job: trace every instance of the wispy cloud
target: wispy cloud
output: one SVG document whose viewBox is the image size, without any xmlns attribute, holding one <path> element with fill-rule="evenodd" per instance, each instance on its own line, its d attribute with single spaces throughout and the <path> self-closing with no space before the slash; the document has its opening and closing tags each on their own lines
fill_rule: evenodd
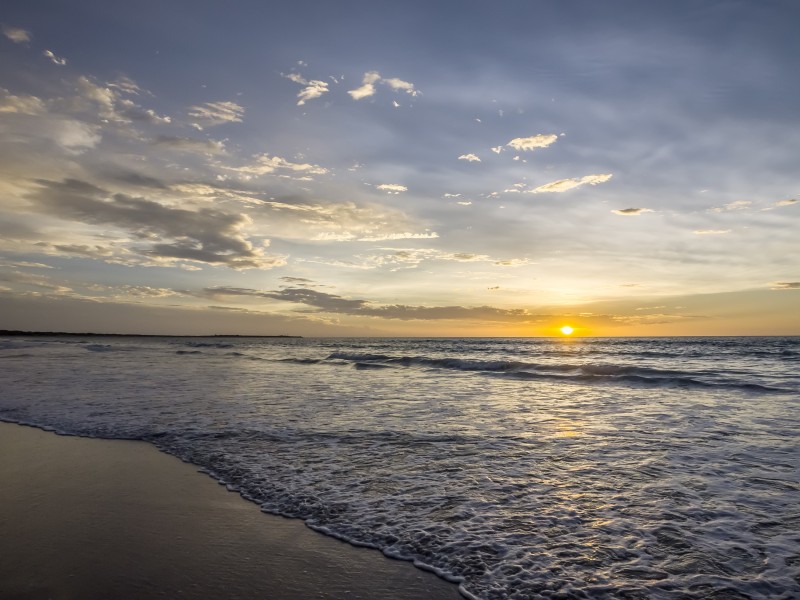
<svg viewBox="0 0 800 600">
<path fill-rule="evenodd" d="M 133 80 L 126 76 L 120 76 L 114 81 L 107 84 L 109 88 L 115 89 L 124 94 L 137 95 L 153 95 L 144 90 Z"/>
<path fill-rule="evenodd" d="M 347 92 L 354 100 L 358 100 L 372 96 L 377 92 L 375 83 L 380 83 L 387 86 L 396 91 L 402 91 L 414 97 L 418 96 L 421 93 L 415 87 L 413 83 L 397 78 L 382 78 L 379 72 L 375 71 L 371 71 L 365 73 L 362 79 L 362 86 Z M 395 107 L 400 106 L 396 102 Z"/>
<path fill-rule="evenodd" d="M 723 235 L 731 233 L 730 229 L 721 230 L 723 229 L 701 229 L 699 230 L 694 230 L 693 233 L 697 235 Z"/>
<path fill-rule="evenodd" d="M 612 174 L 596 174 L 577 178 L 564 179 L 551 182 L 543 185 L 531 190 L 527 190 L 527 192 L 536 194 L 541 193 L 562 193 L 588 184 L 593 186 L 607 181 L 612 178 Z"/>
<path fill-rule="evenodd" d="M 225 153 L 225 144 L 221 141 L 206 139 L 197 139 L 173 136 L 158 136 L 153 142 L 154 145 L 178 150 L 187 152 L 191 152 L 209 155 L 217 155 Z"/>
<path fill-rule="evenodd" d="M 190 107 L 189 112 L 189 116 L 197 121 L 199 125 L 212 126 L 228 123 L 237 123 L 242 122 L 245 109 L 237 103 L 230 101 L 220 101 L 207 103 Z"/>
<path fill-rule="evenodd" d="M 798 199 L 784 199 L 786 200 L 781 200 L 774 203 L 773 204 L 772 206 L 777 208 L 782 207 L 790 206 L 798 203 Z"/>
<path fill-rule="evenodd" d="M 364 74 L 362 81 L 362 85 L 354 90 L 350 90 L 347 92 L 354 100 L 358 100 L 369 97 L 374 95 L 376 91 L 375 84 L 380 78 L 380 73 L 373 71 Z"/>
<path fill-rule="evenodd" d="M 773 287 L 770 289 L 777 290 L 800 290 L 800 282 L 774 282 Z"/>
<path fill-rule="evenodd" d="M 53 63 L 60 66 L 63 66 L 67 64 L 67 60 L 64 58 L 56 56 L 52 51 L 48 50 L 44 50 L 43 55 L 49 59 Z"/>
<path fill-rule="evenodd" d="M 297 105 L 300 106 L 304 105 L 307 101 L 318 98 L 329 91 L 328 84 L 327 82 L 319 80 L 311 80 L 306 87 L 303 88 L 298 94 L 298 100 Z"/>
<path fill-rule="evenodd" d="M 15 43 L 23 43 L 31 41 L 32 36 L 30 32 L 24 29 L 16 27 L 4 26 L 2 29 L 4 36 Z"/>
<path fill-rule="evenodd" d="M 398 184 L 381 184 L 377 186 L 376 185 L 376 189 L 386 192 L 390 194 L 397 194 L 408 191 L 408 187 Z"/>
<path fill-rule="evenodd" d="M 401 320 L 458 320 L 500 322 L 528 322 L 540 320 L 548 316 L 534 314 L 522 309 L 506 309 L 487 306 L 425 306 L 396 304 L 392 305 L 380 304 L 362 299 L 353 299 L 304 287 L 291 287 L 278 290 L 263 291 L 248 288 L 224 287 L 204 288 L 199 295 L 215 299 L 238 296 L 263 298 L 303 305 L 327 313 Z"/>
<path fill-rule="evenodd" d="M 391 233 L 372 235 L 359 238 L 358 241 L 370 242 L 398 240 L 405 239 L 434 239 L 439 237 L 439 233 L 434 232 L 414 233 L 408 232 L 404 232 L 400 233 Z"/>
<path fill-rule="evenodd" d="M 0 113 L 15 113 L 31 115 L 36 115 L 45 112 L 45 104 L 40 98 L 30 95 L 17 96 L 12 94 L 6 89 L 0 88 Z"/>
<path fill-rule="evenodd" d="M 716 213 L 728 212 L 733 211 L 743 210 L 748 208 L 752 205 L 752 201 L 743 200 L 739 200 L 724 205 L 720 207 L 716 207 L 709 209 L 709 212 Z"/>
<path fill-rule="evenodd" d="M 282 76 L 294 82 L 304 86 L 302 90 L 297 95 L 298 99 L 297 106 L 303 106 L 308 101 L 318 98 L 330 91 L 328 82 L 320 80 L 308 80 L 298 73 L 290 73 L 288 74 L 282 74 Z"/>
<path fill-rule="evenodd" d="M 257 176 L 274 173 L 279 170 L 314 175 L 322 175 L 328 173 L 328 169 L 317 165 L 306 163 L 295 163 L 281 157 L 263 154 L 256 157 L 253 163 L 239 167 L 224 167 L 225 169 L 233 171 Z"/>
<path fill-rule="evenodd" d="M 143 122 L 155 124 L 171 124 L 171 117 L 159 115 L 153 110 L 144 108 L 129 98 L 125 98 L 121 94 L 136 94 L 141 92 L 140 88 L 130 80 L 103 85 L 85 76 L 80 76 L 77 81 L 77 89 L 82 99 L 96 105 L 95 111 L 102 121 L 120 123 Z M 134 86 L 139 92 L 133 92 Z"/>
<path fill-rule="evenodd" d="M 472 153 L 468 153 L 470 154 L 463 154 L 458 157 L 458 160 L 464 160 L 470 162 L 481 162 L 481 159 L 476 155 Z"/>
<path fill-rule="evenodd" d="M 518 151 L 525 151 L 548 147 L 558 140 L 558 136 L 554 134 L 539 134 L 534 136 L 522 138 L 515 138 L 510 141 L 506 145 Z M 499 150 L 493 149 L 495 152 L 499 153 Z"/>
<path fill-rule="evenodd" d="M 620 209 L 612 210 L 611 212 L 618 215 L 623 216 L 638 216 L 644 213 L 653 212 L 651 209 L 645 208 L 626 208 L 624 209 Z"/>
<path fill-rule="evenodd" d="M 387 78 L 385 79 L 381 79 L 381 83 L 387 85 L 394 90 L 399 91 L 403 91 L 414 97 L 418 96 L 420 92 L 415 88 L 414 84 L 397 78 Z"/>
<path fill-rule="evenodd" d="M 405 268 L 415 268 L 425 262 L 434 261 L 469 263 L 485 263 L 499 267 L 518 267 L 531 264 L 530 260 L 523 258 L 501 259 L 494 258 L 488 255 L 472 252 L 452 252 L 430 248 L 383 248 L 381 253 L 365 257 L 366 263 L 377 267 L 394 266 Z"/>
</svg>

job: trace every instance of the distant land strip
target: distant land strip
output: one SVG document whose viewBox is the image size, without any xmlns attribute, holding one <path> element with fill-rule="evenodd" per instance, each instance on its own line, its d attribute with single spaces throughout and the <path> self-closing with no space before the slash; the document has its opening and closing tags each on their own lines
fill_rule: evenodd
<svg viewBox="0 0 800 600">
<path fill-rule="evenodd" d="M 79 332 L 51 332 L 8 330 L 0 330 L 0 336 L 38 336 L 45 337 L 68 336 L 118 337 L 139 337 L 160 338 L 169 337 L 192 338 L 224 337 L 229 338 L 302 338 L 302 336 L 294 335 L 252 335 L 230 334 L 187 335 L 147 334 L 105 333 Z"/>
</svg>

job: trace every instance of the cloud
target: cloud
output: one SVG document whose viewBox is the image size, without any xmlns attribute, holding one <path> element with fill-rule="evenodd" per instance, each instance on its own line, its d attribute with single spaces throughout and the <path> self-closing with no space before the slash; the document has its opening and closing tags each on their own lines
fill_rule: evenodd
<svg viewBox="0 0 800 600">
<path fill-rule="evenodd" d="M 42 114 L 45 110 L 44 102 L 36 96 L 28 95 L 21 96 L 13 95 L 6 89 L 0 88 L 0 113 L 13 113 L 31 115 Z"/>
<path fill-rule="evenodd" d="M 527 193 L 562 193 L 584 185 L 596 185 L 607 181 L 612 178 L 612 174 L 597 174 L 585 176 L 580 178 L 564 179 L 551 182 L 543 185 L 531 190 L 527 190 Z"/>
<path fill-rule="evenodd" d="M 747 209 L 752 203 L 751 201 L 739 200 L 724 205 L 720 207 L 716 207 L 709 209 L 709 212 L 715 213 L 719 213 Z"/>
<path fill-rule="evenodd" d="M 378 241 L 397 239 L 426 239 L 438 237 L 438 233 L 427 230 L 420 232 L 423 227 L 398 209 L 378 204 L 366 204 L 360 205 L 353 202 L 311 202 L 289 197 L 284 201 L 267 200 L 258 202 L 261 210 L 269 211 L 268 222 L 270 227 L 274 227 L 282 238 L 303 239 L 318 242 L 355 242 Z M 253 214 L 257 221 L 259 215 Z"/>
<path fill-rule="evenodd" d="M 491 147 L 491 151 L 497 154 L 500 154 L 503 150 L 503 146 L 497 146 L 495 147 Z"/>
<path fill-rule="evenodd" d="M 84 244 L 54 244 L 49 246 L 61 253 L 78 255 L 98 259 L 106 259 L 112 257 L 115 253 L 113 248 L 111 247 L 97 245 L 91 246 Z"/>
<path fill-rule="evenodd" d="M 30 32 L 24 29 L 15 27 L 5 26 L 2 29 L 4 35 L 10 40 L 15 43 L 23 43 L 31 41 L 32 36 Z"/>
<path fill-rule="evenodd" d="M 300 106 L 304 105 L 308 101 L 317 98 L 328 92 L 328 83 L 320 80 L 311 80 L 306 87 L 299 92 L 297 97 L 299 98 L 297 105 Z"/>
<path fill-rule="evenodd" d="M 294 82 L 305 86 L 297 95 L 298 99 L 297 106 L 303 106 L 307 101 L 318 98 L 329 91 L 329 83 L 321 80 L 307 80 L 301 75 L 297 73 L 282 74 L 282 76 Z"/>
<path fill-rule="evenodd" d="M 385 191 L 390 194 L 398 194 L 402 192 L 406 192 L 408 189 L 407 187 L 399 184 L 380 184 L 375 188 L 382 191 Z"/>
<path fill-rule="evenodd" d="M 378 241 L 385 241 L 405 239 L 434 239 L 439 237 L 438 233 L 434 232 L 426 232 L 422 233 L 413 233 L 409 232 L 377 234 L 369 235 L 359 238 L 355 241 L 373 242 Z"/>
<path fill-rule="evenodd" d="M 798 203 L 798 199 L 786 199 L 784 200 L 778 201 L 773 204 L 774 207 L 781 207 L 790 206 L 795 204 Z"/>
<path fill-rule="evenodd" d="M 502 267 L 513 267 L 522 266 L 531 263 L 526 259 L 518 259 L 498 260 L 487 255 L 468 252 L 450 252 L 429 248 L 404 249 L 390 248 L 384 248 L 384 253 L 366 257 L 367 264 L 377 267 L 400 265 L 404 268 L 414 268 L 427 261 L 443 261 L 469 263 L 476 263 L 480 262 Z"/>
<path fill-rule="evenodd" d="M 49 292 L 59 294 L 68 294 L 72 292 L 72 289 L 55 282 L 49 277 L 44 275 L 24 272 L 16 270 L 10 271 L 0 270 L 0 282 L 22 285 L 26 287 L 32 287 L 35 289 L 43 289 Z"/>
<path fill-rule="evenodd" d="M 404 91 L 414 97 L 416 97 L 420 92 L 416 90 L 414 84 L 397 78 L 389 78 L 387 79 L 381 79 L 381 83 L 389 86 L 394 90 L 400 91 Z"/>
<path fill-rule="evenodd" d="M 414 97 L 421 94 L 412 83 L 396 78 L 382 78 L 377 71 L 371 71 L 365 73 L 362 79 L 362 85 L 358 88 L 347 92 L 354 100 L 358 100 L 373 96 L 376 92 L 375 83 L 380 83 L 387 86 L 396 91 L 403 91 Z M 396 102 L 394 106 L 400 106 Z"/>
<path fill-rule="evenodd" d="M 285 74 L 281 73 L 281 76 L 286 78 L 296 83 L 303 85 L 307 85 L 308 81 L 301 75 L 297 73 L 293 73 Z"/>
<path fill-rule="evenodd" d="M 374 83 L 380 80 L 380 73 L 373 71 L 364 74 L 362 81 L 362 86 L 353 90 L 347 92 L 354 100 L 358 100 L 375 95 L 376 89 Z"/>
<path fill-rule="evenodd" d="M 101 107 L 100 115 L 103 119 L 112 120 L 118 120 L 114 106 L 116 95 L 114 90 L 97 84 L 84 75 L 78 78 L 77 87 L 79 92 L 83 98 L 90 100 Z"/>
<path fill-rule="evenodd" d="M 251 220 L 245 215 L 204 208 L 196 211 L 169 207 L 151 200 L 118 193 L 114 194 L 83 181 L 68 179 L 59 182 L 43 180 L 36 181 L 42 188 L 28 196 L 38 210 L 53 217 L 106 227 L 110 226 L 129 231 L 134 238 L 128 242 L 133 252 L 167 263 L 174 259 L 229 266 L 234 269 L 269 268 L 285 264 L 285 257 L 265 255 L 262 249 L 254 247 L 244 236 L 241 231 Z"/>
<path fill-rule="evenodd" d="M 433 239 L 439 237 L 438 233 L 434 232 L 414 233 L 409 232 L 393 233 L 365 234 L 357 234 L 350 231 L 342 232 L 325 232 L 317 234 L 312 240 L 317 241 L 352 242 L 367 242 L 388 241 L 404 239 Z"/>
<path fill-rule="evenodd" d="M 189 116 L 198 121 L 200 125 L 213 126 L 228 123 L 237 123 L 242 122 L 242 118 L 246 110 L 237 103 L 229 101 L 221 101 L 219 102 L 212 102 L 190 107 L 189 112 Z"/>
<path fill-rule="evenodd" d="M 694 230 L 693 233 L 699 235 L 722 235 L 726 234 L 731 233 L 730 229 L 723 230 L 715 229 L 704 229 L 700 230 Z"/>
<path fill-rule="evenodd" d="M 328 173 L 328 169 L 317 165 L 306 163 L 293 163 L 281 157 L 273 156 L 267 154 L 263 154 L 255 157 L 255 163 L 239 167 L 224 167 L 225 169 L 241 173 L 249 174 L 258 176 L 273 173 L 279 170 L 284 170 L 306 174 L 321 175 Z"/>
<path fill-rule="evenodd" d="M 481 159 L 476 155 L 472 153 L 468 154 L 459 155 L 458 160 L 465 160 L 471 162 L 481 162 Z"/>
<path fill-rule="evenodd" d="M 63 66 L 67 64 L 67 59 L 56 56 L 52 51 L 48 50 L 44 50 L 43 53 L 44 56 L 50 59 L 51 62 L 59 66 Z"/>
<path fill-rule="evenodd" d="M 145 122 L 153 124 L 167 124 L 171 123 L 171 117 L 167 116 L 159 115 L 152 109 L 145 109 L 128 99 L 119 99 L 116 107 L 118 120 L 125 121 L 136 121 Z"/>
<path fill-rule="evenodd" d="M 160 298 L 181 295 L 181 293 L 175 290 L 167 288 L 159 288 L 143 285 L 122 285 L 118 286 L 107 286 L 106 289 L 116 294 L 116 296 L 127 296 L 153 298 Z"/>
<path fill-rule="evenodd" d="M 320 312 L 400 320 L 459 320 L 501 322 L 525 322 L 544 320 L 548 315 L 535 315 L 523 309 L 505 309 L 486 306 L 471 307 L 451 306 L 382 305 L 361 299 L 353 299 L 302 287 L 291 287 L 275 291 L 263 291 L 247 288 L 224 287 L 204 288 L 200 294 L 204 297 L 216 299 L 234 296 L 265 298 L 307 306 Z"/>
<path fill-rule="evenodd" d="M 0 115 L 3 116 L 0 143 L 3 155 L 0 161 L 7 166 L 13 164 L 24 165 L 35 172 L 41 173 L 43 168 L 49 164 L 48 159 L 52 159 L 54 149 L 59 150 L 59 157 L 63 159 L 63 153 L 73 156 L 79 155 L 98 145 L 101 140 L 100 126 L 58 114 L 49 113 L 47 104 L 37 97 L 9 94 L 5 89 L 0 89 Z"/>
<path fill-rule="evenodd" d="M 414 268 L 427 261 L 480 262 L 492 262 L 492 259 L 486 255 L 481 255 L 473 253 L 459 252 L 454 253 L 446 252 L 434 249 L 418 248 L 419 249 L 386 249 L 390 252 L 383 254 L 374 255 L 367 258 L 368 263 L 379 267 L 397 265 L 403 265 L 404 268 Z"/>
<path fill-rule="evenodd" d="M 800 290 L 800 282 L 774 282 L 773 287 L 770 289 L 777 290 Z"/>
<path fill-rule="evenodd" d="M 116 167 L 105 167 L 98 170 L 101 177 L 118 183 L 122 183 L 135 188 L 142 187 L 157 190 L 164 190 L 168 189 L 166 184 L 159 179 L 133 171 L 127 169 Z"/>
<path fill-rule="evenodd" d="M 314 284 L 313 280 L 307 278 L 288 276 L 280 277 L 280 280 L 291 284 L 300 285 L 309 285 Z"/>
<path fill-rule="evenodd" d="M 531 260 L 527 259 L 510 259 L 508 260 L 498 260 L 493 263 L 494 265 L 504 267 L 518 267 L 527 265 L 531 264 L 535 264 Z"/>
<path fill-rule="evenodd" d="M 545 148 L 557 141 L 558 136 L 554 134 L 539 134 L 531 137 L 521 138 L 515 138 L 510 141 L 506 145 L 511 147 L 519 151 L 526 151 L 541 148 Z"/>
<path fill-rule="evenodd" d="M 224 142 L 210 139 L 195 139 L 182 137 L 168 136 L 159 136 L 153 140 L 152 144 L 156 146 L 169 148 L 181 151 L 199 153 L 209 155 L 217 155 L 225 153 Z"/>
<path fill-rule="evenodd" d="M 96 127 L 89 124 L 73 120 L 57 120 L 52 122 L 49 132 L 56 143 L 70 153 L 75 154 L 79 154 L 84 152 L 88 149 L 95 147 L 100 141 L 101 137 Z"/>
<path fill-rule="evenodd" d="M 624 209 L 620 209 L 612 210 L 611 212 L 618 215 L 623 216 L 638 216 L 644 213 L 653 212 L 653 210 L 646 208 L 626 208 Z"/>
<path fill-rule="evenodd" d="M 147 94 L 151 95 L 140 87 L 136 82 L 126 76 L 120 76 L 115 81 L 107 83 L 108 87 L 113 88 L 122 93 L 133 95 Z"/>
<path fill-rule="evenodd" d="M 153 124 L 171 124 L 171 118 L 167 116 L 161 116 L 151 109 L 145 109 L 128 98 L 122 98 L 120 94 L 130 94 L 133 87 L 141 90 L 134 82 L 124 79 L 112 84 L 101 85 L 82 75 L 77 82 L 77 88 L 82 98 L 96 104 L 99 108 L 97 113 L 103 121 L 116 123 L 145 122 Z"/>
</svg>

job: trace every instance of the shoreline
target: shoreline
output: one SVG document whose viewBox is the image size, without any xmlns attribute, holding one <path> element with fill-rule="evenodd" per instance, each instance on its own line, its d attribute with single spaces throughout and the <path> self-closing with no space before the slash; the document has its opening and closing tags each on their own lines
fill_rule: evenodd
<svg viewBox="0 0 800 600">
<path fill-rule="evenodd" d="M 353 599 L 393 598 L 400 600 L 455 600 L 463 598 L 457 586 L 407 561 L 393 559 L 371 548 L 358 547 L 307 527 L 302 521 L 262 512 L 260 508 L 189 464 L 145 441 L 90 438 L 62 434 L 33 425 L 2 421 L 0 427 L 0 533 L 0 596 L 27 598 L 145 598 L 156 597 L 203 598 Z"/>
</svg>

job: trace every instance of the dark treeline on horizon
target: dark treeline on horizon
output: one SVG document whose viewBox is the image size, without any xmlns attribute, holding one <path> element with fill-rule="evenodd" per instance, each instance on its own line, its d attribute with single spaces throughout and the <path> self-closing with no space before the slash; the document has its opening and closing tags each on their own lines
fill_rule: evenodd
<svg viewBox="0 0 800 600">
<path fill-rule="evenodd" d="M 302 336 L 294 335 L 260 335 L 222 334 L 192 335 L 147 334 L 109 333 L 77 332 L 50 332 L 11 330 L 0 330 L 0 336 L 39 336 L 44 337 L 67 336 L 73 336 L 78 337 L 82 336 L 105 337 L 178 337 L 193 338 L 216 337 L 249 338 L 302 338 Z"/>
</svg>

